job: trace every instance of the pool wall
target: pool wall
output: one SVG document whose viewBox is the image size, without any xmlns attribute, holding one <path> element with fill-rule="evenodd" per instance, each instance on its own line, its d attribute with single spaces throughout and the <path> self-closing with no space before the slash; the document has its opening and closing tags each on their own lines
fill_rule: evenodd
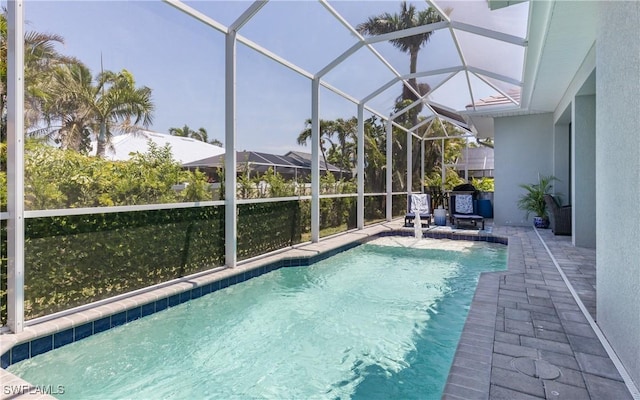
<svg viewBox="0 0 640 400">
<path fill-rule="evenodd" d="M 135 320 L 244 281 L 284 267 L 308 266 L 379 237 L 396 236 L 414 236 L 413 229 L 390 229 L 381 224 L 377 229 L 373 228 L 373 232 L 356 231 L 324 240 L 319 244 L 312 244 L 298 247 L 278 254 L 241 265 L 233 269 L 225 269 L 194 277 L 185 277 L 178 282 L 169 286 L 159 288 L 111 303 L 105 304 L 28 327 L 20 334 L 0 335 L 0 364 L 3 369 L 13 364 Z M 481 232 L 475 233 L 448 231 L 450 232 L 427 231 L 422 234 L 426 238 L 477 241 L 508 244 L 507 238 Z M 371 231 L 372 227 L 364 230 Z"/>
</svg>

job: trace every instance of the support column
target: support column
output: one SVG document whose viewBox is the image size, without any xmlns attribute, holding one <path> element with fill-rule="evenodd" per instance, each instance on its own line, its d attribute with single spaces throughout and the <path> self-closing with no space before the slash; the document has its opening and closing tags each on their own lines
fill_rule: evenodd
<svg viewBox="0 0 640 400">
<path fill-rule="evenodd" d="M 465 176 L 465 181 L 469 182 L 468 169 L 469 158 L 468 155 L 469 143 L 468 138 L 465 138 L 466 143 L 465 144 L 465 168 L 464 172 Z"/>
<path fill-rule="evenodd" d="M 357 229 L 363 229 L 364 227 L 365 216 L 364 181 L 365 144 L 364 137 L 364 103 L 359 103 L 358 108 L 357 144 Z"/>
<path fill-rule="evenodd" d="M 407 193 L 410 195 L 412 192 L 412 172 L 413 174 L 412 167 L 412 134 L 409 132 L 407 132 L 407 138 L 406 143 L 407 147 L 406 152 L 407 156 L 406 169 Z"/>
<path fill-rule="evenodd" d="M 421 193 L 424 193 L 425 179 L 425 143 L 424 139 L 421 139 L 421 189 Z"/>
<path fill-rule="evenodd" d="M 391 222 L 392 218 L 392 121 L 388 119 L 387 123 L 386 144 L 386 220 Z"/>
<path fill-rule="evenodd" d="M 444 152 L 444 139 L 441 139 L 441 180 L 442 182 L 441 186 L 442 191 L 444 191 L 446 176 L 446 172 Z"/>
<path fill-rule="evenodd" d="M 319 151 L 320 145 L 319 103 L 319 78 L 312 79 L 312 97 L 311 102 L 312 106 L 311 115 L 311 151 L 312 149 L 311 161 L 311 241 L 316 244 L 319 240 L 320 214 L 320 201 L 319 197 L 320 187 Z"/>
<path fill-rule="evenodd" d="M 560 194 L 564 204 L 569 204 L 571 201 L 571 152 L 571 130 L 568 122 L 559 123 L 554 124 L 554 138 L 553 155 L 554 159 L 553 174 L 558 180 L 554 182 L 554 190 L 555 194 Z"/>
<path fill-rule="evenodd" d="M 572 131 L 571 135 L 572 155 L 572 164 L 571 168 L 572 178 L 572 240 L 574 245 L 582 247 L 595 248 L 596 244 L 596 217 L 593 212 L 596 208 L 596 199 L 595 140 L 596 110 L 595 95 L 575 96 L 572 108 Z"/>
<path fill-rule="evenodd" d="M 13 333 L 19 333 L 23 331 L 24 325 L 24 118 L 24 19 L 23 0 L 8 1 L 7 16 L 8 31 L 7 78 L 7 151 L 7 184 L 8 198 L 7 209 L 9 216 L 7 238 L 8 275 L 7 280 L 7 324 Z"/>
<path fill-rule="evenodd" d="M 225 154 L 224 158 L 225 166 L 225 265 L 232 268 L 236 266 L 237 258 L 237 221 L 236 158 L 235 146 L 236 138 L 236 31 L 231 30 L 226 34 L 225 53 Z"/>
</svg>

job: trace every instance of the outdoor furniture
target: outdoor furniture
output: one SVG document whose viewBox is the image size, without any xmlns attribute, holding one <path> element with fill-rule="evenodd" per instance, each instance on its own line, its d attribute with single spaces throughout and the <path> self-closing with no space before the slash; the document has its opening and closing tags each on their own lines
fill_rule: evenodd
<svg viewBox="0 0 640 400">
<path fill-rule="evenodd" d="M 482 222 L 482 231 L 485 228 L 484 217 L 476 213 L 474 206 L 473 194 L 452 194 L 450 197 L 450 213 L 453 223 L 456 227 L 459 227 L 461 221 L 473 223 L 472 224 L 477 227 L 477 222 Z"/>
<path fill-rule="evenodd" d="M 550 226 L 555 235 L 572 235 L 572 226 L 571 219 L 572 209 L 571 205 L 561 206 L 559 204 L 557 198 L 549 194 L 545 194 L 544 198 L 548 211 Z"/>
<path fill-rule="evenodd" d="M 462 195 L 471 195 L 473 200 L 475 198 L 476 192 L 467 190 L 463 191 L 454 191 L 456 190 L 447 192 L 447 208 L 449 212 L 449 219 L 451 224 L 454 224 L 454 214 L 455 208 L 454 206 L 455 196 Z"/>
<path fill-rule="evenodd" d="M 416 217 L 416 213 L 418 213 L 422 224 L 426 224 L 427 227 L 429 227 L 431 220 L 431 213 L 430 208 L 431 200 L 429 194 L 412 194 L 407 197 L 407 212 L 405 215 L 404 227 L 408 227 Z"/>
</svg>

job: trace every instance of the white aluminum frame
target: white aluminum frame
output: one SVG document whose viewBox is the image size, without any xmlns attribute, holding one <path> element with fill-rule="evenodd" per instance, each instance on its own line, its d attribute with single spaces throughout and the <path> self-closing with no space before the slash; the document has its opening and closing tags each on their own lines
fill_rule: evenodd
<svg viewBox="0 0 640 400">
<path fill-rule="evenodd" d="M 319 233 L 320 223 L 320 208 L 319 199 L 320 189 L 319 185 L 320 181 L 319 162 L 320 135 L 319 112 L 319 93 L 320 79 L 315 77 L 312 81 L 311 112 L 311 145 L 312 153 L 311 160 L 312 164 L 311 173 L 311 193 L 312 197 L 311 204 L 311 239 L 313 243 L 317 243 L 320 237 Z"/>
<path fill-rule="evenodd" d="M 227 267 L 235 268 L 237 261 L 237 184 L 236 180 L 237 170 L 235 145 L 236 137 L 236 49 L 236 31 L 231 30 L 226 33 L 225 50 L 225 156 L 224 160 L 225 164 L 225 263 Z"/>
<path fill-rule="evenodd" d="M 68 210 L 38 210 L 25 212 L 24 206 L 24 125 L 22 117 L 24 113 L 24 0 L 8 0 L 8 7 L 8 135 L 8 211 L 0 214 L 0 219 L 8 219 L 8 326 L 14 332 L 22 331 L 24 324 L 24 219 L 56 215 L 74 215 L 203 206 L 225 206 L 225 257 L 227 267 L 235 267 L 237 260 L 237 204 L 294 200 L 311 200 L 311 242 L 319 242 L 319 202 L 321 198 L 350 197 L 357 196 L 357 229 L 364 228 L 364 196 L 386 195 L 386 220 L 392 220 L 392 196 L 399 193 L 392 192 L 392 135 L 394 126 L 408 133 L 407 138 L 407 193 L 411 192 L 412 135 L 421 140 L 421 176 L 424 181 L 424 140 L 440 140 L 444 147 L 444 138 L 427 138 L 418 136 L 414 131 L 428 122 L 447 120 L 469 131 L 466 125 L 438 114 L 427 100 L 427 95 L 421 96 L 408 83 L 409 79 L 446 73 L 450 74 L 436 89 L 460 71 L 464 70 L 472 102 L 474 98 L 469 74 L 473 74 L 521 108 L 527 108 L 532 89 L 524 83 L 524 73 L 520 80 L 468 65 L 453 30 L 459 30 L 524 47 L 525 57 L 529 57 L 528 40 L 473 25 L 451 20 L 433 1 L 426 1 L 443 17 L 445 21 L 364 39 L 326 0 L 319 0 L 322 6 L 358 39 L 352 46 L 314 74 L 248 39 L 237 32 L 266 5 L 267 0 L 255 1 L 228 27 L 179 0 L 162 0 L 167 4 L 225 35 L 225 170 L 225 201 L 135 206 L 88 208 Z M 312 87 L 311 105 L 312 123 L 311 147 L 312 151 L 312 195 L 271 199 L 238 199 L 236 188 L 236 59 L 238 42 L 310 80 Z M 358 106 L 357 169 L 357 194 L 320 195 L 319 184 L 319 91 L 321 86 Z M 444 29 L 449 29 L 463 65 L 402 75 L 371 45 L 387 40 Z M 395 77 L 360 100 L 334 87 L 321 78 L 363 47 L 368 48 Z M 386 192 L 379 193 L 364 193 L 364 109 L 386 121 Z M 410 106 L 389 117 L 367 105 L 368 102 L 398 82 L 409 88 L 419 99 Z M 436 118 L 429 118 L 408 129 L 395 122 L 394 118 L 405 113 L 420 102 L 430 110 Z M 523 88 L 520 104 L 483 77 L 495 79 Z M 538 71 L 526 71 L 526 82 L 532 82 Z M 532 53 L 539 54 L 539 49 L 533 49 Z"/>
<path fill-rule="evenodd" d="M 7 13 L 8 33 L 7 104 L 7 142 L 8 146 L 7 173 L 8 215 L 7 238 L 7 324 L 13 333 L 21 333 L 24 328 L 24 121 L 23 117 L 24 113 L 24 5 L 22 0 L 12 0 L 8 2 Z"/>
</svg>

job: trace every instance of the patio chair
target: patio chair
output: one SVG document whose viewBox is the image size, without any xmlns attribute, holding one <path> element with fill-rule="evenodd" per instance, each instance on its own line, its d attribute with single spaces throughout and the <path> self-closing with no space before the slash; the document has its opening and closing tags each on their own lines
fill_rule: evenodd
<svg viewBox="0 0 640 400">
<path fill-rule="evenodd" d="M 572 228 L 571 219 L 572 209 L 571 205 L 560 206 L 557 198 L 549 194 L 545 194 L 544 198 L 548 211 L 550 226 L 555 235 L 572 235 Z"/>
<path fill-rule="evenodd" d="M 427 227 L 429 227 L 431 220 L 431 211 L 430 209 L 431 199 L 429 194 L 412 194 L 407 197 L 407 212 L 405 215 L 404 226 L 408 227 L 416 217 L 416 213 L 419 213 L 421 224 L 426 224 Z"/>
<path fill-rule="evenodd" d="M 484 217 L 478 214 L 474 208 L 473 194 L 456 194 L 450 196 L 450 214 L 455 226 L 459 228 L 460 222 L 462 221 L 471 223 L 475 226 L 477 226 L 477 222 L 481 222 L 483 231 L 485 228 Z"/>
</svg>

